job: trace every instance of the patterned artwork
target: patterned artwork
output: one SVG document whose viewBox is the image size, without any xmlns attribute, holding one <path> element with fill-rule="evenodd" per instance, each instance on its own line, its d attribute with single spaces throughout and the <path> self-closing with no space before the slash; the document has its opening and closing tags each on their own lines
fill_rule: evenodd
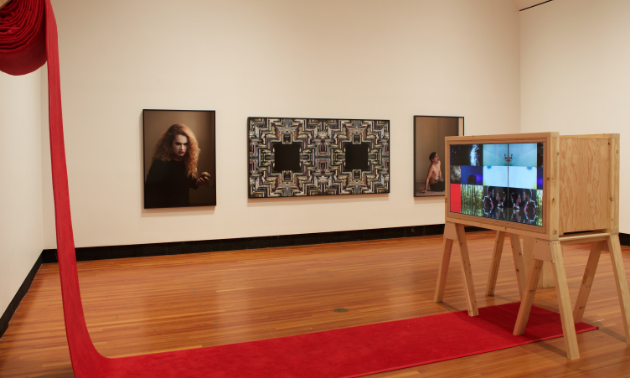
<svg viewBox="0 0 630 378">
<path fill-rule="evenodd" d="M 314 119 L 298 118 L 248 118 L 249 147 L 249 198 L 325 195 L 389 193 L 390 172 L 389 161 L 390 154 L 389 137 L 389 120 Z"/>
</svg>

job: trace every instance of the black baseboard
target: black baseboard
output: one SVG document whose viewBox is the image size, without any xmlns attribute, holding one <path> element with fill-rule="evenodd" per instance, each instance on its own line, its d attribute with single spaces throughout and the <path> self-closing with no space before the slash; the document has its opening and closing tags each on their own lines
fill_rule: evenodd
<svg viewBox="0 0 630 378">
<path fill-rule="evenodd" d="M 0 338 L 8 328 L 10 320 L 14 314 L 22 300 L 28 291 L 33 281 L 38 270 L 42 263 L 42 257 L 41 254 L 28 274 L 18 291 L 0 319 Z"/>
<path fill-rule="evenodd" d="M 630 234 L 620 233 L 619 234 L 620 244 L 624 246 L 630 246 Z"/>
<path fill-rule="evenodd" d="M 198 241 L 148 244 L 138 245 L 95 247 L 76 248 L 77 261 L 85 261 L 109 259 L 168 255 L 253 249 L 292 246 L 311 245 L 331 243 L 359 241 L 409 237 L 443 234 L 444 224 L 415 226 L 379 229 L 289 235 Z M 42 252 L 42 262 L 47 263 L 57 262 L 56 249 L 47 249 Z M 477 231 L 485 229 L 473 227 L 467 227 L 467 231 Z"/>
</svg>

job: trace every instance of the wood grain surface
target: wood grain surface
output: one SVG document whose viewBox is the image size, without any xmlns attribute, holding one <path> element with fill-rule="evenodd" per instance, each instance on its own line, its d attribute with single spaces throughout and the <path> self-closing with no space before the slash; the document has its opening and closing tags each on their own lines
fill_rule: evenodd
<svg viewBox="0 0 630 378">
<path fill-rule="evenodd" d="M 610 154 L 610 139 L 593 139 L 566 137 L 560 137 L 560 144 L 561 157 L 560 162 L 560 229 L 564 232 L 586 231 L 611 228 L 609 222 L 609 195 L 611 159 Z"/>
<path fill-rule="evenodd" d="M 99 352 L 110 357 L 219 345 L 293 335 L 429 315 L 467 309 L 459 253 L 453 252 L 444 303 L 434 303 L 434 290 L 444 246 L 442 236 L 423 237 L 281 248 L 79 262 L 79 276 L 89 332 Z M 630 370 L 630 348 L 625 342 L 620 310 L 609 252 L 603 250 L 582 319 L 601 329 L 577 335 L 581 359 L 567 361 L 563 337 L 556 339 L 474 356 L 380 374 L 373 377 L 408 378 L 432 377 L 628 377 Z M 57 264 L 43 264 L 0 342 L 0 377 L 73 377 L 64 329 Z M 494 297 L 486 297 L 484 285 L 490 266 L 496 232 L 478 232 L 466 234 L 479 307 L 519 301 L 519 293 L 511 252 L 502 255 Z M 574 303 L 580 288 L 591 245 L 573 244 L 563 247 L 568 288 Z M 537 289 L 535 305 L 558 312 L 556 289 Z M 630 249 L 623 246 L 619 253 L 629 274 Z M 332 309 L 344 307 L 349 312 L 337 313 Z M 508 239 L 504 248 L 510 248 Z"/>
</svg>

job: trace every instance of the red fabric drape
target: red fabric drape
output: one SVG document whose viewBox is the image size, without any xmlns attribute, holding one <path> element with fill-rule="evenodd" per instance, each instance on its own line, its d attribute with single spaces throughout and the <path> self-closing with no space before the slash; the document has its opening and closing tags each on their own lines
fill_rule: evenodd
<svg viewBox="0 0 630 378">
<path fill-rule="evenodd" d="M 49 126 L 57 243 L 66 331 L 73 368 L 77 377 L 98 377 L 94 373 L 107 375 L 107 359 L 99 354 L 94 347 L 87 330 L 80 295 L 71 217 L 63 131 L 57 29 L 56 22 L 50 0 L 13 0 L 0 9 L 0 70 L 13 75 L 24 75 L 36 70 L 48 61 Z"/>
</svg>

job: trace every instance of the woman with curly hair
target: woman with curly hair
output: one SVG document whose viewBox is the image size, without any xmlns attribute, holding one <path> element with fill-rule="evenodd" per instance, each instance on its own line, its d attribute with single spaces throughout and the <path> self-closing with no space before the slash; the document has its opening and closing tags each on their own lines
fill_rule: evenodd
<svg viewBox="0 0 630 378">
<path fill-rule="evenodd" d="M 186 126 L 182 124 L 173 124 L 160 138 L 157 143 L 152 163 L 145 182 L 145 208 L 157 208 L 190 206 L 189 197 L 189 189 L 195 189 L 209 182 L 211 176 L 205 172 L 200 175 L 197 174 L 197 166 L 200 150 L 194 133 Z"/>
</svg>

